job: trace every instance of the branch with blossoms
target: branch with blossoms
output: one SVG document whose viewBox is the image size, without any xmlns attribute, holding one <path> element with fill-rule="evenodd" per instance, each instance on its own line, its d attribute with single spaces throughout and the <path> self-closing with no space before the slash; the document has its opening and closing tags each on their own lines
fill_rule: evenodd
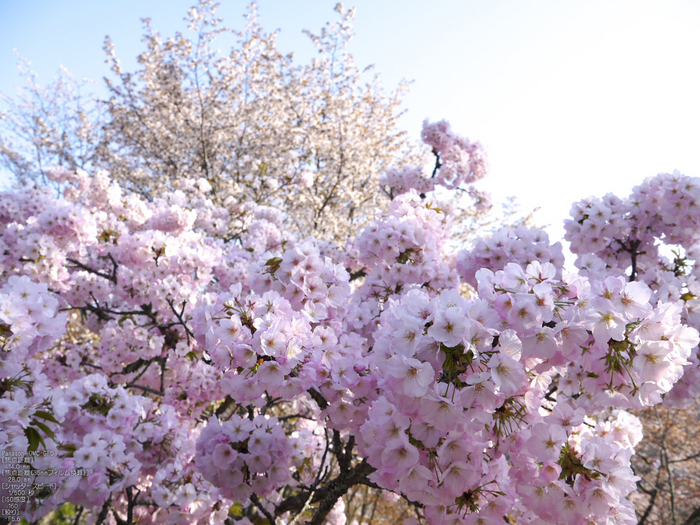
<svg viewBox="0 0 700 525">
<path fill-rule="evenodd" d="M 437 174 L 439 169 L 441 168 L 442 164 L 440 157 L 440 153 L 436 150 L 434 146 L 433 145 L 432 153 L 435 157 L 435 165 L 431 174 L 430 178 L 433 179 Z"/>
<path fill-rule="evenodd" d="M 182 326 L 185 332 L 186 337 L 188 346 L 190 345 L 190 338 L 194 338 L 194 335 L 189 328 L 183 318 L 183 316 L 186 304 L 186 301 L 183 301 L 179 312 L 176 310 L 172 299 L 166 298 L 167 302 L 172 312 L 177 318 L 177 322 L 166 325 L 168 329 L 172 326 L 178 325 Z"/>
<path fill-rule="evenodd" d="M 434 165 L 429 176 L 425 176 L 421 167 L 405 167 L 400 170 L 393 169 L 382 175 L 380 181 L 391 201 L 397 196 L 413 189 L 423 198 L 440 186 L 453 190 L 464 190 L 466 185 L 470 185 L 485 176 L 487 171 L 486 157 L 483 148 L 478 142 L 474 143 L 463 137 L 457 135 L 451 131 L 449 123 L 445 121 L 430 123 L 426 120 L 423 124 L 421 136 L 423 142 L 429 147 L 432 154 L 435 158 Z M 467 191 L 472 194 L 472 188 Z"/>
<path fill-rule="evenodd" d="M 698 236 L 679 213 L 695 192 L 689 181 L 670 175 L 648 181 L 633 205 L 615 201 L 582 204 L 568 232 L 599 231 L 574 247 L 581 253 L 601 245 L 597 253 L 582 253 L 579 273 L 564 273 L 562 249 L 541 232 L 526 228 L 506 229 L 455 255 L 447 252 L 454 215 L 449 205 L 413 189 L 397 196 L 343 251 L 317 239 L 285 239 L 278 211 L 254 204 L 240 243 L 223 242 L 199 220 L 216 214 L 197 187 L 164 194 L 152 203 L 127 195 L 105 177 L 55 170 L 50 176 L 74 182 L 68 199 L 56 200 L 33 190 L 0 195 L 0 209 L 20 209 L 0 231 L 6 279 L 0 284 L 1 379 L 0 418 L 9 428 L 0 438 L 3 451 L 48 452 L 28 458 L 35 482 L 46 487 L 22 505 L 22 515 L 33 521 L 67 501 L 82 506 L 95 521 L 226 522 L 333 522 L 343 514 L 346 494 L 361 485 L 410 503 L 428 523 L 495 521 L 613 521 L 632 524 L 636 514 L 631 502 L 636 486 L 649 487 L 632 469 L 634 452 L 641 447 L 642 423 L 627 410 L 688 401 L 696 394 L 698 327 L 693 303 L 700 294 L 694 267 L 686 273 L 652 258 L 656 232 L 679 242 L 690 261 Z M 668 491 L 658 490 L 650 517 L 668 500 L 669 515 L 680 522 L 687 513 L 676 477 Z M 633 281 L 628 274 L 632 259 L 617 259 L 617 241 L 636 228 L 640 235 Z M 676 454 L 662 446 L 664 480 L 675 475 L 694 450 Z M 450 155 L 442 153 L 438 178 L 448 176 Z M 668 198 L 687 193 L 680 205 L 660 210 Z M 68 323 L 86 337 L 62 337 Z M 430 141 L 447 140 L 439 125 Z M 49 470 L 74 472 L 70 477 L 46 474 Z M 634 211 L 642 202 L 649 213 Z M 468 283 L 474 294 L 460 293 Z"/>
<path fill-rule="evenodd" d="M 368 477 L 375 469 L 364 460 L 356 465 L 343 471 L 339 475 L 328 482 L 324 487 L 302 491 L 300 494 L 285 499 L 276 506 L 275 516 L 280 516 L 288 512 L 297 513 L 302 511 L 309 501 L 313 504 L 320 504 L 318 509 L 314 513 L 309 523 L 320 525 L 324 523 L 327 516 L 338 499 L 347 492 L 349 488 L 358 484 L 364 484 L 370 486 L 375 486 Z"/>
<path fill-rule="evenodd" d="M 107 256 L 110 260 L 113 266 L 111 272 L 108 274 L 95 269 L 76 260 L 71 258 L 67 258 L 66 261 L 72 264 L 74 268 L 79 268 L 88 272 L 104 278 L 116 284 L 117 284 L 117 273 L 118 265 L 110 253 Z"/>
</svg>

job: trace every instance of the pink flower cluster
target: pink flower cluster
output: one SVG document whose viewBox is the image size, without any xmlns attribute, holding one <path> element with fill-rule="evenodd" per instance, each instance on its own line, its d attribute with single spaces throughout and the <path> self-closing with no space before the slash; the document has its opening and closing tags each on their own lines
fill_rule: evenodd
<svg viewBox="0 0 700 525">
<path fill-rule="evenodd" d="M 317 438 L 310 432 L 297 433 L 293 436 L 286 436 L 276 418 L 258 416 L 252 420 L 234 414 L 229 420 L 221 422 L 212 416 L 197 442 L 197 455 L 195 461 L 197 467 L 204 477 L 218 487 L 223 496 L 234 501 L 246 501 L 253 492 L 262 497 L 272 496 L 273 492 L 290 483 L 292 470 L 301 468 L 305 460 L 310 463 L 320 448 Z"/>
<path fill-rule="evenodd" d="M 262 404 L 263 394 L 290 401 L 303 395 L 311 388 L 317 388 L 328 404 L 323 415 L 327 415 L 335 428 L 346 428 L 354 419 L 356 427 L 364 419 L 364 412 L 353 405 L 352 401 L 372 394 L 375 385 L 372 376 L 367 376 L 364 339 L 355 333 L 344 333 L 351 288 L 344 268 L 327 257 L 322 258 L 315 243 L 308 241 L 290 247 L 278 256 L 250 265 L 251 276 L 248 281 L 253 293 L 245 293 L 242 283 L 233 286 L 228 293 L 219 294 L 216 301 L 195 311 L 193 321 L 194 333 L 223 375 L 221 382 L 222 391 L 238 403 Z"/>
<path fill-rule="evenodd" d="M 672 174 L 660 174 L 655 177 L 646 179 L 643 184 L 634 188 L 631 196 L 624 200 L 610 193 L 601 199 L 589 198 L 573 205 L 570 214 L 573 218 L 565 221 L 566 239 L 571 242 L 571 251 L 577 254 L 593 253 L 613 269 L 625 270 L 630 267 L 633 255 L 635 259 L 635 277 L 646 280 L 646 274 L 652 282 L 660 270 L 657 238 L 666 244 L 682 246 L 688 250 L 700 242 L 700 232 L 697 218 L 700 214 L 700 184 L 697 179 L 682 175 L 676 171 Z"/>
<path fill-rule="evenodd" d="M 401 194 L 409 191 L 412 189 L 420 193 L 428 193 L 435 189 L 437 181 L 433 178 L 426 177 L 422 167 L 410 166 L 406 166 L 400 169 L 393 168 L 384 173 L 380 178 L 380 182 L 383 187 L 388 187 L 392 189 L 394 194 Z"/>
<path fill-rule="evenodd" d="M 298 240 L 283 231 L 280 211 L 248 202 L 213 206 L 206 181 L 187 181 L 152 203 L 126 194 L 106 176 L 56 169 L 49 175 L 66 187 L 64 199 L 54 199 L 40 189 L 0 194 L 0 423 L 0 452 L 34 452 L 21 465 L 36 470 L 35 483 L 43 489 L 21 505 L 22 516 L 34 521 L 65 501 L 80 505 L 94 517 L 105 508 L 147 524 L 224 523 L 231 508 L 246 514 L 241 525 L 262 517 L 286 523 L 305 510 L 325 508 L 324 519 L 342 522 L 342 503 L 333 497 L 349 482 L 367 482 L 421 504 L 430 525 L 502 523 L 505 516 L 523 523 L 635 523 L 627 497 L 636 484 L 629 461 L 641 437 L 640 422 L 623 410 L 665 402 L 681 406 L 698 393 L 699 290 L 694 203 L 698 180 L 670 174 L 646 181 L 626 202 L 611 196 L 578 204 L 567 230 L 579 255 L 579 274 L 564 273 L 561 248 L 540 231 L 521 228 L 501 231 L 456 256 L 446 252 L 452 218 L 450 206 L 412 190 L 399 195 L 343 250 L 313 238 Z M 448 186 L 461 177 L 470 182 L 482 168 L 471 147 L 440 124 L 425 126 L 425 140 L 437 150 Z M 674 261 L 668 260 L 654 247 L 658 240 L 679 245 Z M 459 284 L 471 284 L 476 294 L 462 297 Z"/>
<path fill-rule="evenodd" d="M 450 210 L 445 203 L 440 203 L 433 199 L 421 199 L 413 190 L 392 200 L 386 213 L 380 216 L 366 227 L 356 241 L 356 247 L 359 253 L 358 261 L 363 264 L 366 277 L 353 298 L 350 322 L 355 329 L 371 324 L 386 300 L 393 295 L 400 296 L 415 286 L 428 286 L 433 289 L 455 287 L 458 281 L 451 258 L 443 252 L 451 224 Z"/>
<path fill-rule="evenodd" d="M 610 194 L 600 199 L 590 198 L 575 204 L 571 211 L 572 219 L 565 221 L 566 239 L 571 241 L 571 250 L 578 255 L 576 265 L 583 274 L 603 279 L 608 275 L 621 275 L 647 283 L 652 289 L 651 301 L 677 302 L 683 308 L 675 314 L 695 328 L 700 326 L 700 268 L 694 264 L 700 244 L 700 231 L 698 227 L 698 210 L 700 206 L 700 184 L 697 179 L 682 175 L 676 171 L 671 174 L 662 174 L 646 179 L 626 200 Z M 687 358 L 693 365 L 686 367 L 685 375 L 677 382 L 677 389 L 665 398 L 665 403 L 680 406 L 691 404 L 700 393 L 700 361 L 695 347 Z"/>
<path fill-rule="evenodd" d="M 423 124 L 421 135 L 423 142 L 432 148 L 439 157 L 440 169 L 437 179 L 439 184 L 448 188 L 455 188 L 464 183 L 468 184 L 477 181 L 486 175 L 488 168 L 485 151 L 479 142 L 473 142 L 452 132 L 449 123 L 444 120 L 434 123 L 430 123 L 426 120 Z"/>
<path fill-rule="evenodd" d="M 525 266 L 535 261 L 552 263 L 557 271 L 557 277 L 561 278 L 561 269 L 564 264 L 564 257 L 560 242 L 551 245 L 547 233 L 541 230 L 521 226 L 514 228 L 503 228 L 495 232 L 491 237 L 480 239 L 472 249 L 461 250 L 457 256 L 456 266 L 462 278 L 472 286 L 476 286 L 476 272 L 482 268 L 488 268 L 495 271 L 505 268 L 506 264 L 512 262 Z"/>
<path fill-rule="evenodd" d="M 389 170 L 380 177 L 380 185 L 390 188 L 391 197 L 413 190 L 422 194 L 430 192 L 440 186 L 450 189 L 455 189 L 465 185 L 469 185 L 483 178 L 488 170 L 486 153 L 482 145 L 478 142 L 473 142 L 452 132 L 449 123 L 444 120 L 434 123 L 425 120 L 421 134 L 422 141 L 431 148 L 436 160 L 435 166 L 430 176 L 425 176 L 422 167 L 406 166 L 400 169 L 396 168 Z M 486 206 L 485 195 L 470 186 L 469 193 L 477 202 L 479 206 Z"/>
<path fill-rule="evenodd" d="M 484 517 L 514 507 L 527 516 L 558 515 L 554 504 L 569 507 L 571 516 L 592 519 L 620 514 L 631 524 L 634 516 L 624 498 L 635 487 L 628 461 L 639 436 L 605 444 L 587 432 L 583 417 L 612 407 L 629 408 L 657 403 L 681 374 L 688 355 L 699 339 L 697 331 L 680 324 L 678 304 L 649 305 L 650 292 L 646 285 L 611 277 L 601 283 L 570 275 L 558 281 L 553 264 L 534 262 L 524 269 L 513 262 L 497 273 L 483 269 L 477 273 L 479 298 L 467 300 L 451 289 L 434 296 L 413 288 L 399 300 L 391 301 L 381 316 L 371 361 L 379 376 L 378 385 L 384 394 L 372 404 L 367 422 L 362 426 L 363 451 L 377 471 L 372 476 L 379 485 L 401 492 L 425 505 L 434 523 L 454 523 L 454 516 L 469 508 L 484 508 Z M 603 465 L 587 459 L 598 451 L 607 459 Z"/>
<path fill-rule="evenodd" d="M 59 302 L 48 291 L 46 284 L 32 282 L 27 276 L 10 276 L 0 290 L 0 324 L 3 328 L 1 349 L 3 358 L 0 369 L 0 379 L 10 378 L 18 374 L 28 359 L 38 353 L 47 350 L 65 330 L 66 313 L 58 313 Z"/>
</svg>

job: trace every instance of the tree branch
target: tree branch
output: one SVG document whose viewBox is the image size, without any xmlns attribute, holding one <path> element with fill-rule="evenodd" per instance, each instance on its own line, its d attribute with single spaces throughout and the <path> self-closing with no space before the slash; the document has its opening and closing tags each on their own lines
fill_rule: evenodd
<svg viewBox="0 0 700 525">
<path fill-rule="evenodd" d="M 258 509 L 266 518 L 269 521 L 269 525 L 276 525 L 276 521 L 274 516 L 266 509 L 264 507 L 258 498 L 257 494 L 253 493 L 250 497 L 250 499 Z"/>
<path fill-rule="evenodd" d="M 117 284 L 116 271 L 117 266 L 114 260 L 110 255 L 114 268 L 111 275 L 103 273 L 98 270 L 92 268 L 76 260 L 71 258 L 65 259 L 72 264 L 73 264 L 75 268 L 79 268 L 88 272 L 104 278 L 116 284 Z"/>
<path fill-rule="evenodd" d="M 285 499 L 276 507 L 275 515 L 279 516 L 287 512 L 299 511 L 307 504 L 307 500 L 311 500 L 311 504 L 320 503 L 315 515 L 306 525 L 321 525 L 337 500 L 349 491 L 351 487 L 358 484 L 372 484 L 367 476 L 376 470 L 365 460 L 346 471 L 341 472 L 338 476 L 327 483 L 324 487 L 316 489 L 312 496 L 310 490 L 305 490 L 298 494 Z"/>
</svg>

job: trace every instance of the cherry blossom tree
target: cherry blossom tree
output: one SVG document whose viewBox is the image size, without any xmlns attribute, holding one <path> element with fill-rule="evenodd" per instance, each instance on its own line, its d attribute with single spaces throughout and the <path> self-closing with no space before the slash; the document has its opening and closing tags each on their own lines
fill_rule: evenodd
<svg viewBox="0 0 700 525">
<path fill-rule="evenodd" d="M 83 137 L 91 151 L 63 155 L 55 134 L 37 138 L 43 157 L 24 157 L 4 142 L 3 158 L 26 181 L 43 182 L 0 194 L 0 455 L 7 460 L 0 491 L 30 523 L 73 506 L 75 523 L 130 525 L 136 523 L 319 524 L 370 520 L 381 504 L 407 525 L 629 523 L 668 518 L 675 523 L 697 514 L 675 487 L 674 466 L 698 457 L 671 449 L 668 411 L 692 407 L 698 394 L 698 210 L 700 181 L 675 172 L 646 179 L 627 199 L 610 195 L 574 203 L 565 238 L 578 256 L 575 272 L 566 271 L 561 247 L 541 231 L 522 226 L 502 229 L 467 248 L 452 249 L 453 231 L 463 225 L 453 194 L 467 193 L 475 204 L 485 199 L 471 186 L 488 171 L 483 148 L 453 132 L 447 122 L 424 122 L 421 138 L 432 162 L 399 146 L 401 137 L 372 125 L 395 117 L 392 102 L 359 90 L 347 55 L 338 73 L 328 42 L 345 42 L 351 13 L 340 6 L 341 24 L 313 38 L 321 50 L 318 69 L 331 74 L 325 81 L 275 52 L 272 37 L 261 34 L 252 14 L 238 51 L 221 60 L 207 51 L 220 25 L 208 3 L 190 11 L 190 21 L 202 37 L 196 44 L 149 35 L 140 73 L 133 77 L 113 63 L 118 79 L 95 139 Z M 226 120 L 222 83 L 243 77 L 251 84 L 251 98 L 231 102 L 241 119 Z M 304 112 L 299 123 L 271 102 L 294 93 Z M 659 427 L 649 442 L 642 441 L 642 422 L 632 411 L 654 411 Z M 225 128 L 241 137 L 238 150 L 226 152 Z M 363 188 L 355 190 L 355 170 L 365 166 Z M 182 117 L 170 127 L 156 124 L 179 111 Z M 354 199 L 371 189 L 386 200 Z M 304 139 L 279 131 L 299 126 Z M 356 110 L 374 124 L 363 129 Z M 663 453 L 657 468 L 649 450 Z M 17 479 L 30 477 L 29 493 Z"/>
<path fill-rule="evenodd" d="M 449 203 L 440 203 L 431 192 L 401 191 L 343 252 L 313 238 L 298 239 L 282 233 L 283 218 L 268 207 L 250 203 L 252 221 L 236 239 L 222 238 L 211 226 L 211 218 L 228 213 L 211 201 L 209 182 L 183 180 L 180 187 L 150 201 L 126 192 L 106 175 L 54 168 L 47 175 L 65 189 L 60 199 L 37 187 L 1 195 L 4 288 L 0 292 L 3 333 L 3 452 L 17 457 L 39 490 L 21 502 L 22 515 L 32 521 L 69 501 L 96 522 L 222 522 L 319 523 L 343 521 L 344 497 L 356 484 L 393 493 L 414 507 L 416 520 L 432 523 L 498 523 L 505 518 L 534 523 L 595 522 L 636 523 L 637 517 L 628 498 L 639 480 L 629 465 L 642 436 L 641 421 L 625 410 L 691 401 L 694 395 L 693 368 L 699 338 L 683 287 L 676 298 L 663 295 L 680 278 L 661 260 L 650 259 L 651 236 L 667 236 L 681 245 L 696 242 L 692 212 L 678 210 L 668 193 L 692 200 L 698 181 L 672 173 L 647 180 L 631 199 L 619 202 L 616 236 L 642 250 L 615 268 L 594 263 L 604 255 L 581 255 L 578 274 L 563 272 L 560 244 L 550 245 L 544 233 L 525 229 L 507 230 L 455 255 L 446 251 L 452 219 Z M 424 135 L 450 133 L 443 123 L 425 124 Z M 464 164 L 454 172 L 468 181 L 474 173 Z M 463 282 L 477 291 L 466 298 L 458 290 Z"/>
<path fill-rule="evenodd" d="M 455 180 L 456 155 L 462 149 L 428 140 L 416 146 L 398 126 L 402 96 L 409 85 L 403 83 L 392 93 L 386 93 L 369 67 L 359 71 L 346 47 L 352 35 L 353 10 L 337 5 L 338 21 L 308 35 L 318 56 L 305 65 L 276 50 L 275 33 L 266 33 L 258 22 L 256 4 L 250 4 L 243 32 L 226 29 L 211 0 L 202 0 L 190 10 L 186 20 L 192 37 L 179 32 L 166 40 L 144 19 L 146 49 L 138 58 L 140 68 L 129 73 L 120 65 L 115 44 L 107 37 L 104 46 L 113 75 L 104 79 L 109 97 L 99 98 L 89 83 L 77 81 L 64 69 L 53 83 L 42 88 L 24 59 L 19 68 L 28 82 L 17 99 L 0 94 L 8 110 L 0 113 L 0 162 L 19 182 L 55 186 L 46 176 L 47 169 L 55 165 L 94 172 L 105 170 L 128 191 L 136 192 L 149 199 L 177 186 L 180 178 L 205 179 L 212 185 L 211 201 L 226 206 L 248 201 L 277 208 L 284 214 L 285 228 L 303 236 L 310 235 L 342 243 L 373 218 L 374 210 L 385 207 L 395 191 L 401 192 L 403 178 L 420 176 L 429 164 L 444 164 L 439 176 Z M 532 215 L 523 216 L 512 201 L 486 215 L 491 206 L 488 196 L 471 186 L 448 185 L 463 196 L 454 235 L 460 240 L 473 239 L 475 231 L 487 231 L 506 223 L 529 224 Z M 488 166 L 482 145 L 461 138 L 471 159 L 472 181 L 482 178 Z M 236 41 L 227 55 L 214 50 L 218 37 L 232 32 Z M 415 188 L 427 188 L 434 184 L 427 175 Z"/>
<path fill-rule="evenodd" d="M 105 101 L 86 96 L 86 88 L 63 72 L 54 85 L 42 89 L 27 70 L 28 84 L 23 100 L 5 99 L 11 109 L 3 115 L 6 133 L 0 147 L 2 163 L 21 181 L 46 182 L 46 169 L 53 165 L 97 171 L 104 168 L 129 191 L 136 192 L 149 199 L 175 188 L 180 178 L 205 179 L 212 187 L 211 200 L 220 205 L 251 201 L 284 210 L 285 226 L 298 233 L 344 242 L 356 226 L 366 223 L 385 198 L 378 177 L 394 166 L 420 163 L 426 152 L 415 149 L 396 125 L 405 84 L 392 93 L 385 93 L 376 79 L 359 72 L 345 46 L 352 36 L 353 10 L 338 6 L 339 21 L 328 25 L 318 34 L 307 32 L 318 54 L 309 64 L 300 65 L 276 49 L 274 33 L 265 33 L 258 23 L 255 3 L 250 6 L 244 31 L 232 32 L 237 40 L 228 55 L 211 49 L 217 37 L 230 32 L 216 15 L 216 6 L 208 0 L 202 0 L 186 17 L 194 41 L 179 33 L 165 40 L 144 20 L 146 50 L 139 57 L 140 70 L 125 72 L 116 56 L 116 46 L 107 38 L 105 47 L 114 77 L 105 81 L 110 95 Z"/>
</svg>

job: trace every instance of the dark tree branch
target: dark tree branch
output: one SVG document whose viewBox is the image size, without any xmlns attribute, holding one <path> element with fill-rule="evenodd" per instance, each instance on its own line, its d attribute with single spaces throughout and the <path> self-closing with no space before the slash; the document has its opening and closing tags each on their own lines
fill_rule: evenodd
<svg viewBox="0 0 700 525">
<path fill-rule="evenodd" d="M 344 454 L 344 461 L 346 470 L 350 468 L 352 459 L 352 452 L 355 445 L 355 435 L 350 435 L 346 444 Z M 341 464 L 341 468 L 343 467 Z"/>
<path fill-rule="evenodd" d="M 75 259 L 69 258 L 65 259 L 70 263 L 73 264 L 73 268 L 79 268 L 88 272 L 96 275 L 106 279 L 117 285 L 116 271 L 117 267 L 115 260 L 109 255 L 114 267 L 111 274 L 107 274 L 100 271 L 92 268 L 80 262 Z"/>
<path fill-rule="evenodd" d="M 325 399 L 322 394 L 313 388 L 311 388 L 307 391 L 312 398 L 322 410 L 328 407 L 328 403 Z"/>
<path fill-rule="evenodd" d="M 258 509 L 265 517 L 269 521 L 269 525 L 276 525 L 276 521 L 274 516 L 268 511 L 264 507 L 258 498 L 257 494 L 253 493 L 250 497 L 250 499 Z"/>
<path fill-rule="evenodd" d="M 700 507 L 699 507 L 695 509 L 685 521 L 682 525 L 700 525 Z"/>
<path fill-rule="evenodd" d="M 73 525 L 78 525 L 80 518 L 84 510 L 84 507 L 80 505 L 79 504 L 76 508 L 76 515 L 74 520 Z"/>
<path fill-rule="evenodd" d="M 216 409 L 215 414 L 217 417 L 223 415 L 231 406 L 235 404 L 235 402 L 228 394 L 220 406 Z"/>
<path fill-rule="evenodd" d="M 95 525 L 102 525 L 108 517 L 109 511 L 111 504 L 111 494 L 104 503 L 101 510 L 96 519 Z"/>
<path fill-rule="evenodd" d="M 351 282 L 367 275 L 364 269 L 364 268 L 361 269 L 355 272 L 351 272 L 349 269 L 345 269 L 348 271 L 350 278 L 350 282 Z"/>
<path fill-rule="evenodd" d="M 126 388 L 134 388 L 156 395 L 160 396 L 164 396 L 164 392 L 162 389 L 159 391 L 147 386 L 129 383 L 129 384 L 125 385 Z"/>
<path fill-rule="evenodd" d="M 187 325 L 182 316 L 183 316 L 186 303 L 186 301 L 182 302 L 180 313 L 175 308 L 172 299 L 168 298 L 167 297 L 167 301 L 172 311 L 179 321 L 176 324 L 182 325 L 186 334 L 188 347 L 190 344 L 190 337 L 194 338 L 194 335 Z"/>
<path fill-rule="evenodd" d="M 644 525 L 650 514 L 655 504 L 656 498 L 658 494 L 658 490 L 655 488 L 648 492 L 650 495 L 650 501 L 638 523 L 638 525 Z"/>
<path fill-rule="evenodd" d="M 315 515 L 306 525 L 321 525 L 338 499 L 348 492 L 351 487 L 358 484 L 373 485 L 368 476 L 376 470 L 364 460 L 348 470 L 340 473 L 337 477 L 331 480 L 323 487 L 316 489 L 311 496 L 311 490 L 305 490 L 298 494 L 285 499 L 276 507 L 275 515 L 279 516 L 287 512 L 297 512 L 304 507 L 310 498 L 311 504 L 320 503 Z"/>
<path fill-rule="evenodd" d="M 675 463 L 679 463 L 692 460 L 697 458 L 700 457 L 700 452 L 682 458 L 674 460 L 669 460 L 668 463 L 671 464 Z"/>
<path fill-rule="evenodd" d="M 440 155 L 433 147 L 432 152 L 436 159 L 434 167 L 430 178 L 432 179 L 436 176 L 439 169 L 441 168 L 442 164 L 440 156 Z"/>
</svg>

